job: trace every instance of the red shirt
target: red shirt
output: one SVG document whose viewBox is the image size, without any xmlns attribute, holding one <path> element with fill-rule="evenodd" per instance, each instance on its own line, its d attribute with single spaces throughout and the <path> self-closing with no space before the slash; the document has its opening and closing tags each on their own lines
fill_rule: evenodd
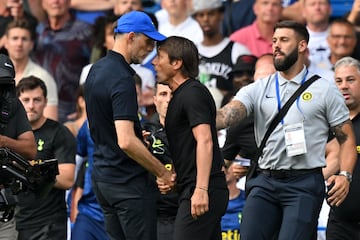
<svg viewBox="0 0 360 240">
<path fill-rule="evenodd" d="M 264 54 L 268 53 L 272 53 L 272 42 L 267 40 L 262 37 L 257 26 L 256 21 L 255 21 L 250 25 L 242 28 L 236 31 L 232 34 L 231 33 L 230 38 L 232 41 L 240 43 L 244 45 L 250 50 L 252 54 L 258 57 Z"/>
</svg>

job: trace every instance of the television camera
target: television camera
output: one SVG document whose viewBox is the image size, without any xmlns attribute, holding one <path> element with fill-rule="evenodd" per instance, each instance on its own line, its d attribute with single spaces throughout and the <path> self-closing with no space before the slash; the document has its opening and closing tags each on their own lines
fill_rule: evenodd
<svg viewBox="0 0 360 240">
<path fill-rule="evenodd" d="M 32 191 L 38 199 L 46 196 L 52 188 L 56 180 L 56 175 L 59 175 L 58 167 L 58 163 L 56 159 L 44 160 L 35 160 L 29 161 L 25 159 L 20 155 L 7 148 L 0 148 L 0 221 L 6 222 L 12 219 L 14 215 L 15 208 L 17 201 L 16 195 L 23 191 Z"/>
</svg>

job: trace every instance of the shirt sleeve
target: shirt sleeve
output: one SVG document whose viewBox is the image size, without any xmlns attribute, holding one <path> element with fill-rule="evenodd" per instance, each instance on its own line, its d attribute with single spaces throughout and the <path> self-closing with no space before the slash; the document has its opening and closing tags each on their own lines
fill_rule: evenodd
<svg viewBox="0 0 360 240">
<path fill-rule="evenodd" d="M 57 159 L 59 164 L 66 163 L 71 163 L 75 164 L 76 146 L 76 141 L 74 137 L 71 133 L 66 127 L 61 125 L 59 130 L 56 135 L 55 140 L 54 147 L 55 145 L 54 154 L 55 158 Z"/>
</svg>

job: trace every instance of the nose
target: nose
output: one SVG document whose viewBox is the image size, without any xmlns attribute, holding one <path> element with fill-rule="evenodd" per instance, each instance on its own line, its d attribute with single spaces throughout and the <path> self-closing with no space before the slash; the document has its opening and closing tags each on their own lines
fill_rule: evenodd
<svg viewBox="0 0 360 240">
<path fill-rule="evenodd" d="M 209 15 L 207 14 L 203 14 L 202 19 L 203 21 L 207 22 L 209 19 Z"/>
<path fill-rule="evenodd" d="M 169 94 L 166 98 L 166 102 L 169 103 L 171 99 L 171 94 Z"/>
<path fill-rule="evenodd" d="M 151 63 L 153 63 L 151 64 L 155 66 L 156 65 L 158 60 L 158 56 L 155 56 Z"/>
<path fill-rule="evenodd" d="M 349 88 L 349 83 L 348 85 L 347 81 L 343 80 L 339 82 L 338 80 L 337 85 L 340 90 L 345 90 Z"/>
<path fill-rule="evenodd" d="M 348 88 L 348 84 L 347 81 L 341 81 L 340 85 L 339 83 L 339 88 L 342 89 L 347 89 Z"/>
<path fill-rule="evenodd" d="M 33 100 L 29 100 L 28 105 L 29 108 L 33 108 L 34 106 L 34 101 Z"/>
<path fill-rule="evenodd" d="M 280 49 L 279 45 L 279 41 L 277 39 L 273 39 L 272 41 L 272 45 L 273 51 L 278 50 Z"/>
<path fill-rule="evenodd" d="M 272 47 L 273 51 L 273 55 L 276 51 L 280 52 L 280 48 L 278 43 L 277 42 L 273 42 Z"/>
</svg>

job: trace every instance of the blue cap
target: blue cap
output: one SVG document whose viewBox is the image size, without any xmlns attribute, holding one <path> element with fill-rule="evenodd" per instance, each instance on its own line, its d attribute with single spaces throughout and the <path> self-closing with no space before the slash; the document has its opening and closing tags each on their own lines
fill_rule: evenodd
<svg viewBox="0 0 360 240">
<path fill-rule="evenodd" d="M 114 33 L 127 33 L 129 32 L 142 33 L 148 37 L 154 40 L 158 41 L 162 41 L 166 39 L 166 37 L 158 32 L 155 27 L 151 19 L 146 13 L 138 11 L 132 11 L 130 12 L 125 14 L 120 17 L 117 21 L 117 25 L 115 29 L 114 28 Z"/>
</svg>

